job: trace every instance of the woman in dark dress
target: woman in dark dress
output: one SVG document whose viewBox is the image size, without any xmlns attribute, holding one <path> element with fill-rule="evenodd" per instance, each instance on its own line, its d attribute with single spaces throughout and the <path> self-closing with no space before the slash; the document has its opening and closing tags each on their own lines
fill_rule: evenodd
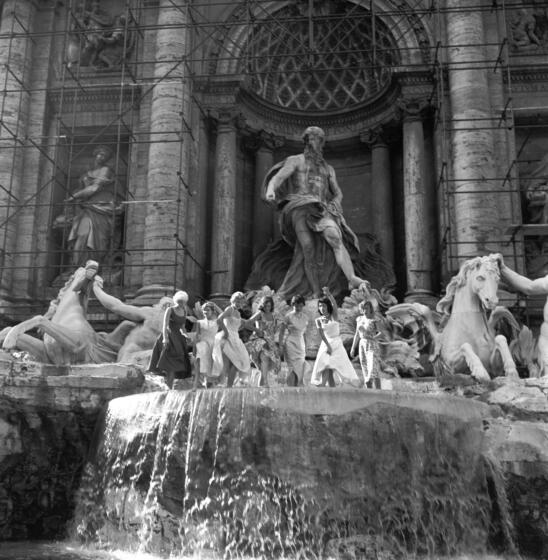
<svg viewBox="0 0 548 560">
<path fill-rule="evenodd" d="M 183 379 L 192 377 L 191 366 L 189 357 L 185 325 L 187 318 L 186 305 L 188 301 L 188 294 L 183 291 L 177 291 L 173 297 L 174 305 L 167 308 L 164 317 L 162 332 L 154 345 L 148 370 L 154 373 L 165 376 L 167 386 L 172 388 L 174 379 Z"/>
</svg>

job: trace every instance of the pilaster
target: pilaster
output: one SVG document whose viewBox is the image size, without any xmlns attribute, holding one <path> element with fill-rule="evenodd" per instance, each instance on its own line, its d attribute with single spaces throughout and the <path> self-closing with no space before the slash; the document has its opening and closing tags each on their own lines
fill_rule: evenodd
<svg viewBox="0 0 548 560">
<path fill-rule="evenodd" d="M 15 259 L 18 214 L 25 206 L 22 197 L 22 187 L 24 167 L 24 156 L 29 116 L 30 80 L 32 61 L 33 42 L 31 36 L 33 28 L 36 8 L 35 2 L 31 0 L 5 0 L 2 6 L 0 26 L 0 114 L 2 118 L 0 130 L 0 222 L 0 298 L 11 297 Z"/>
<path fill-rule="evenodd" d="M 426 177 L 423 120 L 423 112 L 427 105 L 424 101 L 420 100 L 404 100 L 399 103 L 403 113 L 404 200 L 405 237 L 407 280 L 407 292 L 405 297 L 406 301 L 417 301 L 427 304 L 432 302 L 433 245 L 432 241 L 433 219 L 429 211 L 429 197 L 434 195 L 427 190 L 428 181 Z"/>
<path fill-rule="evenodd" d="M 235 238 L 236 228 L 235 216 L 236 208 L 236 148 L 238 117 L 235 113 L 229 110 L 219 111 L 217 118 L 217 133 L 215 157 L 215 171 L 213 205 L 213 223 L 211 257 L 211 287 L 212 297 L 219 298 L 228 296 L 234 289 Z"/>
<path fill-rule="evenodd" d="M 371 151 L 372 165 L 372 188 L 375 205 L 373 216 L 373 233 L 378 237 L 383 257 L 392 265 L 394 261 L 394 246 L 392 189 L 390 163 L 390 153 L 386 130 L 380 126 L 365 131 L 360 134 L 360 140 L 368 145 Z"/>
<path fill-rule="evenodd" d="M 188 163 L 185 156 L 186 149 L 182 135 L 188 103 L 188 85 L 186 81 L 185 65 L 182 61 L 186 54 L 187 32 L 186 11 L 167 0 L 160 0 L 158 12 L 154 75 L 157 81 L 152 93 L 147 183 L 148 201 L 144 235 L 143 276 L 143 287 L 138 293 L 137 300 L 149 302 L 182 287 L 185 236 L 184 227 L 186 215 L 186 192 L 183 182 L 188 175 Z"/>
</svg>

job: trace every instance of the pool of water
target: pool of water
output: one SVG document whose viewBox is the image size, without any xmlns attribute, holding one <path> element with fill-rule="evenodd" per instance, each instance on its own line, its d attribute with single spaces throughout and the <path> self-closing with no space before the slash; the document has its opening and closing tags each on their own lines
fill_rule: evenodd
<svg viewBox="0 0 548 560">
<path fill-rule="evenodd" d="M 143 553 L 113 550 L 109 551 L 85 548 L 77 544 L 64 542 L 0 542 L 0 559 L 19 560 L 165 560 L 158 556 Z M 522 557 L 517 558 L 503 557 L 492 555 L 472 556 L 462 555 L 457 557 L 435 557 L 428 560 L 528 560 Z M 170 560 L 222 560 L 216 555 L 206 555 L 202 552 L 199 556 L 186 556 L 170 557 Z M 288 558 L 284 560 L 296 560 Z"/>
</svg>

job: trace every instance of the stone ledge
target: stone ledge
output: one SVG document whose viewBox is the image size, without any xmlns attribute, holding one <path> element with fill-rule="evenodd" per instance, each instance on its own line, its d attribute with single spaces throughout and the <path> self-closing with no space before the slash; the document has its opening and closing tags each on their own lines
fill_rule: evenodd
<svg viewBox="0 0 548 560">
<path fill-rule="evenodd" d="M 4 397 L 14 402 L 40 408 L 44 407 L 62 411 L 78 409 L 97 411 L 112 399 L 141 392 L 145 379 L 142 369 L 137 366 L 112 363 L 104 364 L 69 366 L 56 366 L 34 362 L 25 362 L 13 360 L 0 359 L 0 397 Z"/>
</svg>

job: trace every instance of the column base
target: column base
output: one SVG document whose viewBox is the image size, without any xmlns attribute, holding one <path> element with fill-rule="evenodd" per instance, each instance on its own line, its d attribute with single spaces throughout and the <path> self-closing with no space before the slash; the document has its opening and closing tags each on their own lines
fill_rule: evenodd
<svg viewBox="0 0 548 560">
<path fill-rule="evenodd" d="M 418 289 L 411 290 L 406 293 L 403 300 L 407 303 L 419 303 L 427 306 L 432 309 L 435 309 L 436 305 L 439 300 L 439 297 L 435 296 L 435 294 L 429 290 L 416 288 Z"/>
</svg>

